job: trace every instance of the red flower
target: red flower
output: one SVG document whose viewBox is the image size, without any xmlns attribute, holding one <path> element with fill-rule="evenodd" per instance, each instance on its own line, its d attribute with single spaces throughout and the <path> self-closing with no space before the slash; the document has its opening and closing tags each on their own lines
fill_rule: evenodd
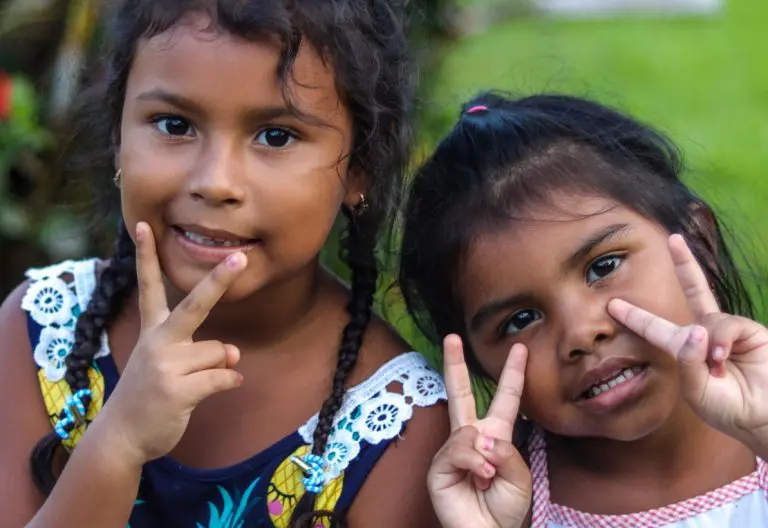
<svg viewBox="0 0 768 528">
<path fill-rule="evenodd" d="M 7 119 L 9 117 L 11 110 L 11 103 L 12 81 L 10 76 L 4 72 L 0 70 L 0 121 Z"/>
</svg>

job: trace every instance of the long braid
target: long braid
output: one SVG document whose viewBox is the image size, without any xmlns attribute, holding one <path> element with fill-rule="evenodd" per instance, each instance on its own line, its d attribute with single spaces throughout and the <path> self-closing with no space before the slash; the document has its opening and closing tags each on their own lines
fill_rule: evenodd
<svg viewBox="0 0 768 528">
<path fill-rule="evenodd" d="M 136 285 L 136 273 L 135 248 L 124 224 L 121 222 L 115 253 L 109 264 L 102 272 L 87 308 L 78 319 L 75 331 L 75 341 L 72 352 L 67 356 L 65 378 L 73 394 L 82 389 L 88 388 L 90 383 L 88 372 L 94 357 L 100 349 L 102 336 L 121 311 Z M 61 438 L 54 432 L 43 438 L 35 447 L 32 453 L 30 463 L 35 484 L 46 496 L 50 493 L 56 482 L 53 466 L 54 455 L 61 443 Z M 87 411 L 91 401 L 87 395 L 81 400 Z M 64 429 L 71 432 L 74 427 L 70 425 Z M 58 419 L 63 418 L 63 412 Z"/>
<path fill-rule="evenodd" d="M 346 382 L 357 361 L 363 341 L 364 335 L 371 318 L 378 277 L 378 270 L 375 258 L 375 237 L 369 231 L 375 231 L 376 224 L 370 221 L 364 216 L 350 218 L 350 227 L 347 235 L 342 242 L 342 254 L 351 271 L 351 292 L 347 308 L 350 318 L 342 333 L 336 369 L 334 375 L 331 395 L 325 401 L 319 413 L 317 425 L 313 435 L 312 454 L 323 456 L 337 411 L 341 408 L 346 391 Z M 323 511 L 313 511 L 317 494 L 307 491 L 298 503 L 292 516 L 291 525 L 295 528 L 313 528 L 316 517 L 330 517 L 334 526 L 341 521 L 335 518 L 333 512 Z"/>
</svg>

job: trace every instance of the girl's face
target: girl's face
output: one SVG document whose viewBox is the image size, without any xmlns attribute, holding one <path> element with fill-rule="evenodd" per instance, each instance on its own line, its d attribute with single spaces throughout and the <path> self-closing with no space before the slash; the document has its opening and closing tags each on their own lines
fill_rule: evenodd
<svg viewBox="0 0 768 528">
<path fill-rule="evenodd" d="M 218 262 L 235 249 L 248 249 L 248 267 L 226 295 L 230 300 L 244 297 L 265 285 L 310 274 L 342 204 L 355 205 L 363 188 L 362 177 L 349 177 L 346 160 L 352 144 L 352 119 L 335 90 L 333 73 L 309 45 L 300 50 L 288 85 L 295 108 L 305 116 L 302 120 L 288 109 L 277 75 L 279 49 L 274 45 L 243 40 L 224 33 L 205 30 L 208 20 L 191 20 L 139 45 L 128 80 L 121 126 L 118 165 L 122 170 L 122 210 L 128 230 L 133 234 L 137 221 L 147 221 L 154 231 L 160 263 L 174 287 L 189 292 Z"/>
<path fill-rule="evenodd" d="M 524 220 L 513 220 L 506 226 L 478 238 L 468 252 L 459 282 L 468 339 L 481 365 L 497 380 L 509 350 L 517 342 L 527 345 L 529 352 L 521 411 L 544 428 L 556 434 L 575 437 L 594 436 L 630 441 L 647 435 L 664 423 L 680 403 L 675 360 L 616 322 L 607 312 L 607 303 L 617 296 L 682 326 L 693 322 L 667 249 L 668 232 L 654 222 L 629 209 L 603 197 L 555 193 L 550 204 L 527 209 Z"/>
</svg>

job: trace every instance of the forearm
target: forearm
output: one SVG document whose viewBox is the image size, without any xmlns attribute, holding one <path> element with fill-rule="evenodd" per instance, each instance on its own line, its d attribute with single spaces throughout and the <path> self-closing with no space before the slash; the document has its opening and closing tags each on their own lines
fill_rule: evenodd
<svg viewBox="0 0 768 528">
<path fill-rule="evenodd" d="M 97 526 L 101 528 L 123 528 L 127 525 L 138 491 L 142 466 L 110 449 L 112 444 L 108 440 L 108 435 L 98 430 L 100 424 L 96 420 L 73 452 L 53 491 L 27 528 L 49 528 L 81 526 Z"/>
</svg>

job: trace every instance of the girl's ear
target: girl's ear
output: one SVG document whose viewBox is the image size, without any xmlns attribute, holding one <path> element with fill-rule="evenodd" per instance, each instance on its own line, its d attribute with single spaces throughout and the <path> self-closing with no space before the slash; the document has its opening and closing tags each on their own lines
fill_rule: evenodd
<svg viewBox="0 0 768 528">
<path fill-rule="evenodd" d="M 364 173 L 361 169 L 350 169 L 346 184 L 343 202 L 348 209 L 353 210 L 361 205 L 361 202 L 369 200 L 367 193 L 369 186 L 369 180 L 368 175 Z"/>
</svg>

